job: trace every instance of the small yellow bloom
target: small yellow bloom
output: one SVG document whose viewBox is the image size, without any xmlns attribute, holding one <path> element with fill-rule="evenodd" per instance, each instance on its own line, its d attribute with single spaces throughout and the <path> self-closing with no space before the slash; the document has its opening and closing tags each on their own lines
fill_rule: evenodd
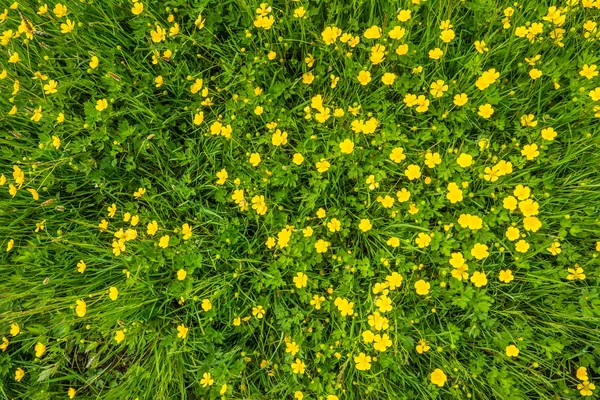
<svg viewBox="0 0 600 400">
<path fill-rule="evenodd" d="M 75 23 L 69 19 L 68 18 L 64 24 L 63 22 L 60 26 L 61 30 L 61 33 L 65 34 L 70 33 L 72 32 L 75 26 Z"/>
<path fill-rule="evenodd" d="M 187 276 L 187 272 L 183 269 L 179 269 L 177 272 L 177 278 L 179 281 L 183 281 L 186 277 Z"/>
<path fill-rule="evenodd" d="M 96 107 L 95 105 L 96 110 L 101 112 L 101 111 L 105 110 L 108 106 L 108 104 L 107 99 L 100 99 L 96 101 Z"/>
<path fill-rule="evenodd" d="M 137 3 L 136 1 L 131 9 L 131 11 L 134 15 L 138 15 L 142 13 L 144 9 L 144 5 L 141 2 L 137 1 Z"/>
<path fill-rule="evenodd" d="M 510 344 L 512 345 L 507 346 L 505 350 L 507 356 L 512 357 L 517 357 L 519 354 L 519 350 L 514 344 Z"/>
<path fill-rule="evenodd" d="M 170 236 L 168 235 L 163 235 L 159 240 L 159 247 L 164 249 L 168 247 L 170 239 Z"/>
</svg>

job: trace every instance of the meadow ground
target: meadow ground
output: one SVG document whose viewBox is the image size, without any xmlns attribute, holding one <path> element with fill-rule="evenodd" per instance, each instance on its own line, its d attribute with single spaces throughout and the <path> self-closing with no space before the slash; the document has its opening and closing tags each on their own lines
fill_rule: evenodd
<svg viewBox="0 0 600 400">
<path fill-rule="evenodd" d="M 600 1 L 392 0 L 207 1 L 155 0 L 3 1 L 0 10 L 0 399 L 374 399 L 573 399 L 597 397 L 600 372 L 600 75 Z"/>
</svg>

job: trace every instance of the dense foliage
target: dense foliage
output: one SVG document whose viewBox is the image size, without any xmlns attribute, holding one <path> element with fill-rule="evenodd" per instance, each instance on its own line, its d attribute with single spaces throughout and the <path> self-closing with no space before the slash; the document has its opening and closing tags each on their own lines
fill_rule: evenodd
<svg viewBox="0 0 600 400">
<path fill-rule="evenodd" d="M 313 0 L 261 2 L 224 1 L 32 0 L 0 5 L 0 269 L 0 397 L 14 399 L 433 399 L 573 399 L 598 395 L 594 384 L 600 373 L 600 165 L 599 0 L 526 1 L 511 3 L 495 0 Z"/>
</svg>

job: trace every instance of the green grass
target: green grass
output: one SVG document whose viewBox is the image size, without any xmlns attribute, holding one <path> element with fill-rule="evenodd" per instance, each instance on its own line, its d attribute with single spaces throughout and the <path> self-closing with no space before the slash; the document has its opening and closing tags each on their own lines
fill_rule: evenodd
<svg viewBox="0 0 600 400">
<path fill-rule="evenodd" d="M 275 22 L 269 30 L 254 26 L 259 3 L 242 0 L 147 2 L 137 16 L 130 1 L 67 0 L 67 15 L 58 18 L 51 2 L 46 13 L 37 14 L 42 2 L 20 2 L 18 9 L 0 6 L 0 32 L 18 32 L 24 18 L 35 32 L 29 39 L 25 31 L 1 46 L 0 115 L 0 172 L 7 180 L 0 188 L 0 335 L 10 342 L 0 354 L 0 399 L 61 399 L 73 388 L 77 399 L 292 399 L 299 390 L 306 399 L 534 399 L 577 399 L 588 393 L 580 386 L 596 382 L 600 373 L 600 302 L 598 257 L 600 237 L 600 104 L 590 92 L 600 86 L 600 76 L 584 77 L 579 71 L 598 62 L 598 30 L 585 33 L 600 17 L 600 3 L 568 1 L 560 46 L 550 35 L 556 23 L 545 19 L 550 6 L 566 7 L 567 3 L 527 2 L 514 7 L 508 28 L 501 22 L 510 3 L 494 0 L 468 1 L 278 1 L 271 4 Z M 372 290 L 395 271 L 403 277 L 402 286 L 388 292 L 394 309 L 383 312 L 389 322 L 390 346 L 382 353 L 362 339 L 382 294 Z M 502 207 L 517 185 L 528 186 L 539 207 L 540 230 L 525 231 L 522 211 Z M 361 38 L 356 48 L 339 41 L 326 46 L 321 34 L 328 25 Z M 451 253 L 462 252 L 468 266 L 469 280 L 452 277 Z M 113 254 L 115 235 L 121 228 L 137 230 L 121 255 Z M 319 93 L 332 115 L 326 122 L 318 122 L 311 100 Z M 501 160 L 512 163 L 512 171 L 491 182 L 483 176 Z M 431 103 L 425 113 L 404 104 L 406 94 L 424 95 Z M 531 41 L 515 34 L 516 28 L 542 22 L 544 31 Z M 480 91 L 474 82 L 492 67 L 501 75 L 489 88 Z M 462 213 L 480 216 L 482 229 L 463 229 L 457 221 Z M 374 133 L 353 132 L 353 119 L 380 121 Z M 295 227 L 287 246 L 266 246 L 287 226 Z M 456 36 L 449 44 L 440 39 L 440 22 L 450 19 Z M 386 47 L 385 61 L 375 65 L 368 58 L 375 43 Z M 446 197 L 450 181 L 463 189 L 463 200 L 452 204 Z M 439 99 L 430 94 L 430 84 L 441 79 L 450 87 Z M 334 301 L 339 297 L 354 303 L 352 315 L 342 316 Z M 230 137 L 210 134 L 215 120 L 232 127 Z M 490 254 L 479 261 L 470 252 L 476 243 L 487 244 Z M 267 208 L 263 216 L 251 207 L 253 196 L 264 196 Z M 274 146 L 271 139 L 276 128 L 288 133 L 286 145 Z M 371 357 L 370 370 L 359 370 L 354 358 L 361 353 Z M 154 43 L 150 32 L 157 24 L 166 29 L 166 40 Z M 373 24 L 384 29 L 380 39 L 368 39 L 362 35 Z M 235 189 L 243 189 L 248 209 L 242 210 L 232 198 Z M 433 169 L 425 165 L 425 154 L 438 152 L 442 162 Z M 407 158 L 396 164 L 388 157 L 394 147 L 402 147 Z M 448 379 L 441 387 L 432 383 L 431 373 L 440 368 Z M 410 164 L 420 166 L 422 176 L 411 181 L 404 172 Z M 469 279 L 475 271 L 486 273 L 487 283 L 479 288 Z M 520 151 L 534 142 L 540 154 L 530 161 Z M 567 280 L 569 267 L 584 269 L 586 279 Z M 403 39 L 391 39 L 386 35 L 395 25 L 407 29 Z M 455 162 L 461 152 L 473 156 L 473 165 L 463 168 Z M 431 283 L 428 295 L 416 294 L 415 283 L 421 279 Z M 433 236 L 430 244 L 420 249 L 415 240 L 422 231 Z M 351 154 L 341 154 L 339 144 L 348 138 L 356 144 Z M 297 288 L 292 280 L 300 271 L 308 276 L 307 287 Z M 191 94 L 190 87 L 199 77 L 209 92 Z M 491 104 L 495 113 L 488 119 L 477 115 L 482 104 Z M 360 70 L 370 71 L 373 80 L 364 86 L 356 80 Z M 511 242 L 505 233 L 508 227 L 516 226 L 523 236 Z M 552 127 L 558 134 L 553 141 L 543 139 L 540 130 Z M 515 279 L 508 284 L 499 280 L 500 270 L 511 270 Z M 404 23 L 396 19 L 400 9 L 410 9 L 413 17 Z M 459 108 L 452 100 L 456 94 L 467 93 L 469 101 Z M 408 202 L 400 202 L 395 194 L 404 187 L 412 193 Z M 84 317 L 76 315 L 76 302 L 82 298 L 88 307 Z M 377 198 L 389 195 L 396 200 L 391 208 L 384 208 Z M 317 253 L 315 244 L 320 238 L 330 243 L 326 253 Z M 520 118 L 533 113 L 537 126 L 522 126 Z M 434 61 L 427 56 L 435 46 L 443 50 L 442 58 Z M 315 164 L 324 157 L 332 166 L 321 174 Z M 342 222 L 339 233 L 326 228 L 333 217 Z M 295 357 L 285 351 L 288 340 L 299 344 Z M 306 365 L 301 375 L 291 371 L 296 358 Z M 362 219 L 369 219 L 373 228 L 365 233 L 357 227 Z M 389 87 L 380 80 L 387 71 L 397 76 Z M 60 33 L 67 19 L 76 22 L 72 33 Z M 13 165 L 23 170 L 24 183 L 15 182 Z M 398 55 L 394 50 L 403 42 L 409 45 L 408 55 Z M 49 80 L 58 82 L 57 93 L 44 93 Z M 518 357 L 507 357 L 506 347 L 513 344 L 519 349 Z M 249 163 L 250 153 L 260 153 L 261 163 L 255 167 Z M 520 238 L 530 244 L 526 253 L 515 251 Z M 325 297 L 320 310 L 310 304 L 314 295 Z M 484 40 L 490 51 L 479 53 L 473 43 Z M 431 349 L 420 355 L 415 348 L 424 339 Z M 193 235 L 184 241 L 182 224 L 190 224 Z M 124 220 L 125 212 L 140 219 L 136 227 Z M 215 383 L 205 388 L 200 382 L 208 372 Z M 154 236 L 146 232 L 151 220 L 160 227 Z M 218 185 L 217 172 L 227 170 L 228 180 Z M 561 252 L 555 256 L 547 249 L 558 240 Z M 159 248 L 159 238 L 170 234 L 169 246 Z M 305 156 L 301 166 L 291 162 L 296 152 Z M 47 346 L 40 358 L 35 355 L 37 342 Z M 401 239 L 399 248 L 386 244 L 392 236 Z M 293 15 L 301 5 L 308 11 L 302 19 Z M 533 67 L 543 72 L 535 81 L 528 74 Z M 313 83 L 304 84 L 302 74 L 313 72 Z M 371 190 L 366 182 L 372 174 L 379 186 Z M 577 376 L 579 367 L 587 368 L 588 381 Z M 98 112 L 96 103 L 105 98 L 109 107 Z M 111 286 L 119 289 L 116 301 L 108 298 Z M 40 121 L 31 120 L 36 108 L 43 107 Z M 205 120 L 196 126 L 192 120 L 202 110 Z M 252 310 L 260 305 L 267 311 L 262 319 Z M 182 323 L 188 330 L 185 340 L 177 336 Z M 200 13 L 206 22 L 201 28 L 194 24 Z M 175 22 L 181 27 L 175 36 L 168 35 Z M 316 60 L 311 68 L 304 59 L 311 53 Z M 94 55 L 100 60 L 96 69 L 88 65 Z M 147 190 L 140 199 L 133 197 L 139 187 Z M 77 271 L 80 259 L 88 266 L 82 274 Z M 104 218 L 110 223 L 105 231 L 97 227 Z M 116 342 L 116 331 L 124 331 L 125 340 Z M 183 281 L 176 278 L 181 268 L 188 273 Z M 118 208 L 112 218 L 107 213 L 112 203 Z M 539 55 L 534 67 L 524 60 Z M 345 111 L 342 117 L 332 116 L 337 107 Z M 341 78 L 333 89 L 330 75 Z M 166 49 L 172 52 L 170 60 L 161 57 Z M 361 106 L 356 117 L 348 108 Z M 25 189 L 36 189 L 38 201 Z M 19 63 L 8 62 L 18 52 Z M 13 323 L 21 332 L 12 336 Z"/>
</svg>

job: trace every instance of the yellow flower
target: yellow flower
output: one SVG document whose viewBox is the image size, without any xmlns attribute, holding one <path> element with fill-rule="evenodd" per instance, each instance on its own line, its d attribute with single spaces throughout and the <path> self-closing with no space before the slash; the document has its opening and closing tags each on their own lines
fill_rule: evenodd
<svg viewBox="0 0 600 400">
<path fill-rule="evenodd" d="M 388 296 L 383 295 L 376 300 L 376 305 L 379 309 L 379 311 L 383 313 L 391 311 L 393 309 L 393 305 L 391 300 Z"/>
<path fill-rule="evenodd" d="M 404 172 L 405 174 L 409 180 L 413 180 L 417 179 L 421 177 L 421 171 L 419 166 L 414 164 L 410 164 Z"/>
<path fill-rule="evenodd" d="M 177 337 L 182 339 L 186 339 L 189 328 L 185 327 L 185 325 L 183 324 L 181 324 L 177 326 L 177 330 L 178 332 Z"/>
<path fill-rule="evenodd" d="M 297 165 L 301 165 L 303 163 L 304 159 L 303 155 L 300 153 L 295 153 L 292 158 L 292 162 Z"/>
<path fill-rule="evenodd" d="M 575 264 L 575 268 L 569 268 L 566 270 L 570 273 L 567 276 L 567 280 L 585 280 L 586 276 L 583 269 L 577 264 Z"/>
<path fill-rule="evenodd" d="M 15 381 L 20 382 L 23 378 L 25 375 L 25 371 L 21 368 L 17 368 L 15 371 Z"/>
<path fill-rule="evenodd" d="M 585 396 L 591 396 L 593 395 L 593 391 L 596 387 L 594 384 L 586 380 L 577 385 L 577 389 L 580 390 L 580 395 Z"/>
<path fill-rule="evenodd" d="M 76 302 L 76 306 L 75 311 L 77 315 L 77 316 L 82 317 L 86 316 L 87 306 L 84 300 L 82 299 L 78 299 Z"/>
<path fill-rule="evenodd" d="M 119 292 L 117 288 L 115 287 L 110 287 L 109 290 L 109 298 L 113 301 L 114 301 L 118 298 Z"/>
<path fill-rule="evenodd" d="M 293 279 L 294 285 L 298 288 L 303 288 L 307 286 L 308 279 L 307 275 L 299 271 Z"/>
<path fill-rule="evenodd" d="M 538 69 L 534 68 L 529 71 L 529 75 L 533 81 L 541 77 L 542 75 L 542 71 Z"/>
<path fill-rule="evenodd" d="M 75 23 L 69 19 L 68 20 L 67 18 L 66 23 L 62 23 L 60 26 L 61 30 L 61 33 L 65 34 L 68 33 L 72 32 L 75 26 Z"/>
<path fill-rule="evenodd" d="M 435 48 L 431 50 L 430 50 L 428 54 L 428 57 L 432 59 L 437 60 L 441 58 L 443 54 L 443 51 L 439 48 Z"/>
<path fill-rule="evenodd" d="M 183 235 L 183 240 L 187 240 L 191 238 L 193 233 L 192 231 L 192 227 L 187 223 L 185 223 L 182 225 L 181 232 Z"/>
<path fill-rule="evenodd" d="M 141 2 L 137 1 L 137 3 L 136 1 L 131 9 L 131 11 L 134 15 L 138 15 L 142 13 L 144 9 L 144 5 Z"/>
<path fill-rule="evenodd" d="M 590 65 L 586 64 L 585 63 L 579 72 L 579 76 L 580 75 L 588 79 L 591 79 L 599 75 L 597 70 L 599 68 L 594 64 Z"/>
<path fill-rule="evenodd" d="M 397 26 L 388 32 L 388 36 L 392 39 L 393 39 L 397 40 L 403 38 L 406 32 L 406 29 L 399 26 Z"/>
<path fill-rule="evenodd" d="M 170 239 L 170 236 L 168 235 L 163 235 L 159 240 L 159 247 L 164 249 L 168 247 Z"/>
<path fill-rule="evenodd" d="M 57 136 L 52 136 L 52 142 L 53 148 L 54 146 L 57 151 L 60 148 L 61 142 L 60 138 Z"/>
<path fill-rule="evenodd" d="M 272 144 L 275 146 L 279 147 L 279 146 L 287 144 L 287 141 L 288 133 L 284 131 L 283 132 L 279 129 L 278 129 L 273 133 L 272 138 Z"/>
<path fill-rule="evenodd" d="M 485 272 L 481 272 L 477 271 L 475 272 L 474 272 L 470 279 L 473 284 L 478 288 L 487 285 L 488 281 Z"/>
<path fill-rule="evenodd" d="M 499 279 L 500 281 L 506 283 L 510 283 L 513 279 L 514 281 L 514 277 L 511 270 L 507 269 L 505 270 L 501 270 L 499 273 Z"/>
<path fill-rule="evenodd" d="M 478 89 L 483 90 L 485 89 L 496 82 L 496 80 L 500 77 L 500 73 L 496 71 L 495 67 L 490 69 L 482 73 L 482 75 L 477 79 L 475 84 Z"/>
<path fill-rule="evenodd" d="M 434 384 L 440 387 L 443 387 L 447 380 L 447 376 L 445 374 L 441 369 L 437 368 L 430 374 L 430 381 Z"/>
<path fill-rule="evenodd" d="M 216 184 L 219 185 L 223 185 L 226 181 L 228 177 L 228 173 L 225 168 L 216 173 L 216 177 L 218 178 Z"/>
<path fill-rule="evenodd" d="M 334 303 L 340 312 L 340 313 L 343 317 L 350 316 L 354 314 L 353 305 L 354 307 L 354 302 L 350 302 L 349 300 L 340 298 L 341 297 L 337 297 Z"/>
<path fill-rule="evenodd" d="M 491 104 L 487 103 L 479 106 L 478 111 L 478 115 L 486 119 L 490 118 L 494 112 L 494 110 Z"/>
<path fill-rule="evenodd" d="M 329 169 L 331 165 L 326 159 L 322 158 L 320 161 L 315 164 L 316 167 L 318 172 L 323 173 L 329 170 Z"/>
<path fill-rule="evenodd" d="M 8 60 L 9 63 L 18 63 L 20 59 L 19 54 L 18 52 L 13 52 L 10 56 Z"/>
<path fill-rule="evenodd" d="M 97 68 L 99 64 L 99 60 L 97 56 L 92 56 L 90 61 L 89 64 L 90 68 L 93 69 Z"/>
<path fill-rule="evenodd" d="M 512 227 L 507 228 L 505 235 L 510 241 L 514 241 L 517 240 L 520 236 L 520 232 L 518 228 Z"/>
<path fill-rule="evenodd" d="M 418 354 L 422 354 L 430 350 L 430 347 L 424 339 L 421 339 L 416 346 L 416 350 Z"/>
<path fill-rule="evenodd" d="M 546 140 L 551 141 L 557 136 L 557 132 L 551 127 L 543 129 L 540 131 L 542 138 Z"/>
<path fill-rule="evenodd" d="M 302 18 L 305 16 L 306 12 L 305 8 L 301 6 L 301 7 L 296 8 L 294 11 L 294 17 L 297 18 Z"/>
<path fill-rule="evenodd" d="M 39 358 L 44 354 L 46 350 L 46 346 L 42 343 L 41 342 L 37 342 L 34 349 L 35 351 L 35 355 L 38 359 Z"/>
<path fill-rule="evenodd" d="M 205 24 L 205 19 L 203 19 L 201 14 L 199 14 L 194 23 L 198 29 L 203 29 L 203 28 Z"/>
<path fill-rule="evenodd" d="M 429 168 L 433 168 L 437 165 L 441 164 L 442 161 L 439 153 L 435 153 L 427 152 L 425 156 L 425 163 Z"/>
<path fill-rule="evenodd" d="M 252 308 L 252 315 L 259 319 L 263 318 L 265 314 L 265 309 L 260 305 L 257 306 Z"/>
<path fill-rule="evenodd" d="M 358 356 L 354 356 L 354 360 L 355 364 L 357 370 L 364 371 L 369 370 L 371 367 L 371 357 L 366 355 L 362 352 L 360 352 Z"/>
<path fill-rule="evenodd" d="M 325 28 L 321 35 L 326 45 L 329 45 L 334 43 L 341 34 L 341 29 L 334 27 L 330 26 Z"/>
<path fill-rule="evenodd" d="M 522 156 L 526 157 L 527 160 L 532 160 L 539 156 L 540 152 L 539 153 L 537 144 L 533 143 L 534 144 L 529 144 L 522 147 L 521 154 Z"/>
<path fill-rule="evenodd" d="M 594 89 L 589 92 L 589 97 L 594 101 L 599 101 L 600 99 L 600 86 Z"/>
<path fill-rule="evenodd" d="M 42 112 L 42 107 L 40 106 L 35 109 L 33 114 L 31 118 L 30 119 L 35 122 L 38 122 L 43 116 Z"/>
<path fill-rule="evenodd" d="M 286 353 L 290 353 L 293 357 L 294 356 L 299 352 L 300 348 L 297 343 L 293 342 L 287 342 L 285 351 Z"/>
<path fill-rule="evenodd" d="M 515 245 L 515 249 L 517 252 L 524 253 L 529 249 L 530 245 L 524 240 L 519 240 Z"/>
<path fill-rule="evenodd" d="M 211 299 L 203 299 L 201 305 L 202 309 L 206 312 L 210 311 L 212 308 L 212 304 L 210 300 Z"/>
<path fill-rule="evenodd" d="M 327 252 L 330 243 L 322 239 L 319 239 L 315 244 L 315 248 L 318 254 L 319 253 L 323 253 Z"/>
<path fill-rule="evenodd" d="M 76 393 L 76 389 L 72 388 L 71 386 L 68 390 L 67 394 L 69 398 L 69 399 L 73 399 L 75 397 Z"/>
<path fill-rule="evenodd" d="M 115 332 L 115 336 L 114 338 L 118 345 L 120 343 L 125 339 L 125 335 L 124 330 L 118 330 Z"/>
<path fill-rule="evenodd" d="M 300 359 L 296 358 L 295 363 L 294 361 L 291 365 L 292 372 L 295 374 L 304 374 L 306 365 Z"/>
<path fill-rule="evenodd" d="M 408 52 L 408 44 L 402 44 L 398 46 L 395 51 L 397 55 L 401 55 L 399 56 L 406 55 Z"/>
<path fill-rule="evenodd" d="M 393 84 L 396 78 L 396 75 L 393 73 L 384 73 L 381 79 L 381 80 L 384 85 L 389 86 Z"/>
<path fill-rule="evenodd" d="M 77 270 L 79 273 L 83 273 L 87 267 L 86 262 L 85 264 L 84 260 L 80 260 L 77 264 Z"/>
<path fill-rule="evenodd" d="M 470 155 L 465 153 L 461 153 L 457 159 L 457 163 L 463 168 L 466 168 L 472 165 L 472 161 L 473 157 Z"/>
<path fill-rule="evenodd" d="M 7 244 L 6 252 L 10 252 L 14 246 L 14 239 L 10 239 Z"/>
<path fill-rule="evenodd" d="M 178 23 L 174 23 L 174 25 L 173 26 L 169 28 L 169 35 L 170 37 L 175 36 L 179 33 L 180 29 L 180 27 Z"/>
<path fill-rule="evenodd" d="M 12 323 L 10 327 L 10 333 L 12 337 L 14 337 L 20 333 L 20 326 L 16 323 Z"/>
<path fill-rule="evenodd" d="M 57 3 L 54 8 L 53 11 L 56 17 L 61 18 L 67 14 L 67 6 L 60 3 Z"/>
<path fill-rule="evenodd" d="M 560 242 L 556 241 L 555 241 L 546 249 L 554 256 L 556 256 L 562 252 L 562 249 L 559 247 L 561 246 Z"/>
<path fill-rule="evenodd" d="M 524 217 L 529 217 L 533 216 L 538 215 L 539 211 L 539 204 L 535 201 L 531 199 L 527 199 L 527 200 L 519 202 L 518 206 Z"/>
<path fill-rule="evenodd" d="M 165 40 L 166 38 L 166 30 L 159 25 L 158 24 L 154 27 L 156 28 L 150 32 L 152 40 L 155 43 L 159 43 Z"/>
<path fill-rule="evenodd" d="M 365 70 L 361 70 L 359 73 L 357 78 L 361 85 L 367 85 L 371 80 L 371 76 L 370 72 Z"/>
<path fill-rule="evenodd" d="M 415 240 L 415 242 L 418 246 L 419 248 L 423 248 L 428 247 L 432 239 L 432 237 L 428 234 L 421 232 L 420 232 Z"/>
<path fill-rule="evenodd" d="M 177 279 L 181 281 L 184 280 L 187 275 L 187 272 L 185 272 L 185 269 L 181 269 L 177 271 Z"/>
<path fill-rule="evenodd" d="M 158 230 L 158 225 L 157 221 L 153 221 L 147 224 L 147 234 L 153 236 Z"/>
<path fill-rule="evenodd" d="M 512 357 L 517 357 L 519 354 L 519 350 L 514 344 L 510 344 L 512 345 L 507 346 L 505 350 L 507 356 Z"/>
<path fill-rule="evenodd" d="M 39 194 L 36 189 L 30 188 L 25 189 L 30 192 L 34 200 L 39 200 Z"/>
<path fill-rule="evenodd" d="M 314 74 L 311 72 L 307 72 L 309 73 L 303 73 L 302 76 L 302 81 L 304 84 L 311 85 L 314 80 Z"/>
<path fill-rule="evenodd" d="M 358 226 L 359 228 L 362 232 L 366 232 L 372 229 L 372 225 L 369 219 L 361 219 L 361 220 Z"/>
<path fill-rule="evenodd" d="M 95 105 L 96 110 L 101 112 L 101 111 L 105 110 L 108 106 L 108 104 L 107 99 L 100 99 L 96 101 L 96 107 Z"/>
<path fill-rule="evenodd" d="M 212 386 L 214 384 L 214 380 L 209 372 L 205 372 L 203 375 L 203 377 L 200 381 L 200 384 L 204 387 Z"/>
<path fill-rule="evenodd" d="M 98 227 L 101 232 L 105 231 L 108 227 L 108 220 L 107 222 L 104 218 L 99 224 Z"/>
<path fill-rule="evenodd" d="M 363 36 L 368 39 L 377 39 L 381 37 L 382 33 L 382 29 L 375 25 L 374 25 L 369 28 L 365 30 Z"/>
<path fill-rule="evenodd" d="M 322 296 L 317 295 L 313 295 L 313 297 L 310 302 L 310 303 L 316 310 L 320 310 L 321 309 L 321 305 L 325 300 L 326 299 Z"/>
<path fill-rule="evenodd" d="M 488 246 L 484 244 L 476 243 L 470 252 L 472 256 L 476 258 L 477 260 L 481 260 L 485 258 L 489 255 L 488 248 Z"/>
<path fill-rule="evenodd" d="M 45 94 L 52 94 L 57 93 L 56 87 L 58 86 L 58 82 L 54 81 L 56 80 L 51 80 L 47 82 L 49 83 L 43 85 L 43 87 Z"/>
<path fill-rule="evenodd" d="M 429 294 L 430 287 L 430 283 L 422 279 L 415 282 L 414 286 L 418 295 L 425 295 Z"/>
<path fill-rule="evenodd" d="M 339 146 L 341 153 L 346 154 L 350 154 L 353 152 L 354 146 L 354 142 L 349 139 L 345 139 L 344 141 L 339 144 Z"/>
<path fill-rule="evenodd" d="M 485 41 L 475 41 L 474 45 L 477 51 L 482 54 L 489 51 L 489 49 L 487 46 Z"/>
<path fill-rule="evenodd" d="M 405 22 L 411 19 L 411 10 L 399 10 L 398 12 L 397 19 L 401 22 Z"/>
<path fill-rule="evenodd" d="M 446 29 L 446 30 L 441 31 L 440 38 L 444 43 L 448 43 L 452 41 L 455 37 L 455 33 L 454 30 L 450 29 Z"/>
<path fill-rule="evenodd" d="M 264 196 L 262 195 L 255 195 L 251 200 L 252 204 L 252 208 L 256 211 L 258 215 L 265 215 L 266 211 L 267 211 L 267 207 Z"/>
<path fill-rule="evenodd" d="M 397 147 L 393 149 L 392 150 L 389 157 L 391 161 L 395 163 L 399 163 L 405 159 L 406 159 L 406 155 L 404 153 L 404 149 L 400 147 Z"/>
<path fill-rule="evenodd" d="M 0 344 L 0 348 L 4 353 L 8 347 L 9 343 L 8 339 L 6 337 L 2 337 L 2 344 Z"/>
<path fill-rule="evenodd" d="M 588 378 L 587 368 L 582 366 L 578 368 L 576 372 L 577 379 L 578 379 L 581 381 L 586 381 L 590 378 Z"/>
<path fill-rule="evenodd" d="M 453 103 L 458 106 L 461 107 L 467 103 L 468 101 L 468 97 L 466 93 L 462 93 L 454 96 Z"/>
</svg>

